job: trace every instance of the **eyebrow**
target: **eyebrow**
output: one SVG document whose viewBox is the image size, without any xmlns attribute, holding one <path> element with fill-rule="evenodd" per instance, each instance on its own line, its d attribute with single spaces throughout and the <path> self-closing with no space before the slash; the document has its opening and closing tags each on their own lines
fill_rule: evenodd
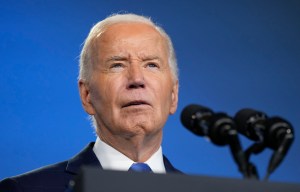
<svg viewBox="0 0 300 192">
<path fill-rule="evenodd" d="M 157 56 L 152 55 L 154 56 L 149 55 L 151 56 L 146 56 L 142 57 L 143 62 L 144 61 L 155 60 L 159 60 L 160 62 L 161 58 Z"/>
<path fill-rule="evenodd" d="M 113 56 L 109 57 L 107 60 L 106 58 L 106 62 L 117 61 L 125 61 L 130 60 L 130 57 L 128 60 L 128 57 L 126 56 Z M 141 56 L 141 60 L 144 61 L 157 60 L 161 61 L 161 58 L 157 56 L 151 55 L 147 56 Z"/>
<path fill-rule="evenodd" d="M 109 57 L 107 60 L 106 58 L 106 62 L 115 61 L 125 61 L 129 59 L 125 56 L 113 56 Z"/>
</svg>

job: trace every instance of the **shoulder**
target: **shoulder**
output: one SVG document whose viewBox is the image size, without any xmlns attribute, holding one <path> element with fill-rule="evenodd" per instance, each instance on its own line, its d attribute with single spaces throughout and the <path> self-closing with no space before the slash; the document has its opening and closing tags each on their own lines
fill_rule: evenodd
<svg viewBox="0 0 300 192">
<path fill-rule="evenodd" d="M 67 161 L 62 162 L 47 166 L 28 172 L 20 175 L 5 179 L 0 182 L 0 191 L 22 192 L 37 191 L 64 191 L 73 175 L 65 171 L 67 165 Z"/>
<path fill-rule="evenodd" d="M 17 181 L 12 178 L 7 178 L 1 181 L 0 182 L 0 191 L 4 191 L 19 192 L 23 191 L 21 187 L 19 186 Z"/>
<path fill-rule="evenodd" d="M 92 149 L 94 144 L 93 142 L 88 144 L 85 148 L 69 160 L 46 166 L 20 175 L 5 179 L 0 182 L 0 192 L 4 191 L 11 192 L 62 192 L 66 190 L 69 184 L 69 182 L 78 172 L 83 165 L 90 166 L 101 166 Z"/>
</svg>

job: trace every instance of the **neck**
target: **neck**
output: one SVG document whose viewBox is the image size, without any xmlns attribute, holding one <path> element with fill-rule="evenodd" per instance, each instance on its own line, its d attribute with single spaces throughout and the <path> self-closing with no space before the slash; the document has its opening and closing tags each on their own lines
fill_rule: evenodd
<svg viewBox="0 0 300 192">
<path fill-rule="evenodd" d="M 103 134 L 98 134 L 98 136 L 101 140 L 114 148 L 135 162 L 144 162 L 148 160 L 159 148 L 161 144 L 162 138 L 162 131 L 159 131 L 161 132 L 155 134 L 149 135 L 143 135 L 145 134 L 127 136 L 119 135 L 110 136 Z"/>
</svg>

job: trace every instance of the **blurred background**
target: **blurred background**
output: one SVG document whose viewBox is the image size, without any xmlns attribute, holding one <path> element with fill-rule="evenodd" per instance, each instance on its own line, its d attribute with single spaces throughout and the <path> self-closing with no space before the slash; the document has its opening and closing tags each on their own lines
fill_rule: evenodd
<svg viewBox="0 0 300 192">
<path fill-rule="evenodd" d="M 120 12 L 131 12 L 149 16 L 166 30 L 172 38 L 176 50 L 180 71 L 180 99 L 177 113 L 169 118 L 164 131 L 163 151 L 177 168 L 189 174 L 236 178 L 242 178 L 227 146 L 219 147 L 211 143 L 204 138 L 194 135 L 183 127 L 180 121 L 180 113 L 186 105 L 194 103 L 206 106 L 217 112 L 225 112 L 232 116 L 241 108 L 248 107 L 263 111 L 270 116 L 278 115 L 290 121 L 295 130 L 295 141 L 283 162 L 271 176 L 270 181 L 291 182 L 300 183 L 300 117 L 300 88 L 300 0 L 230 0 L 226 1 L 218 0 L 205 1 L 157 0 L 136 1 L 132 0 L 88 0 L 84 1 L 28 0 L 8 1 L 0 0 L 0 92 L 0 179 L 19 174 L 49 164 L 68 159 L 77 153 L 89 142 L 95 140 L 95 135 L 87 118 L 87 114 L 82 109 L 77 88 L 78 58 L 83 42 L 91 27 L 100 20 L 113 13 Z M 251 161 L 256 164 L 261 177 L 265 176 L 267 165 L 274 150 L 266 149 L 263 153 L 252 157 Z M 253 143 L 241 135 L 240 137 L 244 150 Z"/>
</svg>

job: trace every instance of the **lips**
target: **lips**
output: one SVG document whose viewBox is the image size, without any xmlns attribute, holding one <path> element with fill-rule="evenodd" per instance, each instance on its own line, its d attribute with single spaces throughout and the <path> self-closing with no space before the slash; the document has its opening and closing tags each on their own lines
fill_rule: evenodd
<svg viewBox="0 0 300 192">
<path fill-rule="evenodd" d="M 131 101 L 126 103 L 122 106 L 123 108 L 128 107 L 134 106 L 145 105 L 151 105 L 147 102 L 142 100 L 133 100 L 135 101 Z"/>
</svg>

